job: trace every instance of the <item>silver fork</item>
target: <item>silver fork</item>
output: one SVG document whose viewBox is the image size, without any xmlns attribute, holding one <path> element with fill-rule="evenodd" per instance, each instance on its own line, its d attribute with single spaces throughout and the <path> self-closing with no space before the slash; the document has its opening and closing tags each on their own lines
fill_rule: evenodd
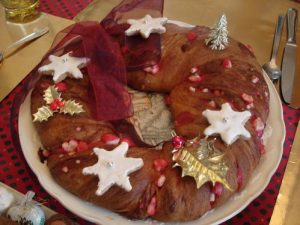
<svg viewBox="0 0 300 225">
<path fill-rule="evenodd" d="M 7 56 L 10 51 L 11 53 L 13 49 L 16 49 L 22 45 L 39 37 L 45 34 L 49 31 L 49 28 L 47 27 L 40 29 L 24 37 L 13 43 L 7 47 L 2 51 L 0 51 L 0 62 L 2 62 L 6 56 Z"/>
</svg>

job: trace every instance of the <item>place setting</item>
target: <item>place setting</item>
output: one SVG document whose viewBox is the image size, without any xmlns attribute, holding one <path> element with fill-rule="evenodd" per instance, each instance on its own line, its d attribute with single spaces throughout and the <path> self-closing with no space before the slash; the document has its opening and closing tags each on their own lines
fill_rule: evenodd
<svg viewBox="0 0 300 225">
<path fill-rule="evenodd" d="M 296 37 L 298 21 L 298 12 L 296 9 L 290 8 L 287 12 L 286 16 L 280 15 L 278 18 L 274 35 L 273 45 L 271 57 L 270 61 L 262 66 L 265 71 L 273 82 L 276 83 L 280 80 L 280 95 L 285 103 L 289 104 L 293 108 L 299 108 L 299 96 L 297 92 L 298 89 L 295 81 L 295 77 L 298 73 L 296 66 L 297 60 L 297 48 Z M 286 27 L 287 39 L 282 56 L 282 61 L 281 69 L 277 62 L 276 64 L 276 59 L 278 55 L 278 51 L 282 34 L 282 32 L 285 20 L 286 20 Z"/>
</svg>

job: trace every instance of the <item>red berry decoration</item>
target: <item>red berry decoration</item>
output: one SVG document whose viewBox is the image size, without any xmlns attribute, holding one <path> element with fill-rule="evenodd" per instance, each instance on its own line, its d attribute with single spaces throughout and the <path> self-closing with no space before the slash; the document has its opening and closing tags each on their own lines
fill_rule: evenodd
<svg viewBox="0 0 300 225">
<path fill-rule="evenodd" d="M 60 83 L 55 84 L 55 89 L 56 87 L 58 91 L 62 92 L 66 90 L 67 88 L 66 84 L 62 82 L 58 82 Z"/>
<path fill-rule="evenodd" d="M 78 143 L 77 150 L 79 152 L 81 152 L 89 149 L 87 148 L 89 147 L 87 143 L 83 141 L 79 141 Z"/>
<path fill-rule="evenodd" d="M 191 31 L 187 33 L 187 38 L 189 41 L 193 41 L 194 40 L 197 38 L 197 33 L 192 31 Z"/>
<path fill-rule="evenodd" d="M 225 69 L 229 69 L 232 68 L 232 62 L 228 59 L 224 59 L 223 62 L 223 66 Z"/>
<path fill-rule="evenodd" d="M 135 145 L 134 141 L 130 138 L 128 137 L 123 137 L 122 139 L 121 137 L 120 143 L 123 142 L 127 142 L 129 146 L 130 147 L 134 147 Z"/>
<path fill-rule="evenodd" d="M 166 180 L 166 176 L 163 174 L 161 174 L 158 178 L 155 183 L 157 186 L 158 187 L 162 187 L 164 184 Z"/>
<path fill-rule="evenodd" d="M 50 110 L 55 111 L 59 108 L 59 107 L 55 101 L 52 101 L 49 106 Z"/>
<path fill-rule="evenodd" d="M 241 186 L 242 188 L 244 177 L 244 175 L 241 169 L 238 167 L 237 170 L 237 180 L 238 188 L 240 191 Z"/>
<path fill-rule="evenodd" d="M 116 145 L 120 142 L 120 138 L 114 134 L 110 133 L 105 133 L 107 134 L 103 134 L 101 138 L 101 141 L 105 143 L 105 144 L 112 145 Z"/>
<path fill-rule="evenodd" d="M 50 151 L 49 151 L 45 149 L 43 150 L 42 151 L 42 155 L 46 158 L 48 158 L 50 155 Z"/>
<path fill-rule="evenodd" d="M 254 101 L 253 97 L 252 96 L 245 93 L 242 93 L 241 98 L 245 101 L 243 102 L 249 103 L 253 103 Z"/>
<path fill-rule="evenodd" d="M 217 95 L 217 97 L 222 95 L 222 91 L 216 89 L 216 90 L 213 91 L 213 93 L 216 97 Z"/>
<path fill-rule="evenodd" d="M 183 147 L 185 142 L 184 138 L 180 136 L 176 136 L 172 138 L 172 144 L 174 148 L 179 149 Z"/>
<path fill-rule="evenodd" d="M 260 139 L 259 146 L 260 153 L 263 155 L 266 153 L 266 147 L 264 143 L 263 144 L 263 139 Z"/>
<path fill-rule="evenodd" d="M 253 122 L 253 126 L 255 129 L 255 131 L 261 133 L 259 132 L 263 132 L 263 131 L 265 127 L 265 126 L 261 118 L 260 117 L 256 117 L 253 121 L 252 124 Z"/>
<path fill-rule="evenodd" d="M 209 107 L 214 108 L 218 107 L 217 106 L 216 102 L 213 100 L 212 100 L 207 103 Z"/>
<path fill-rule="evenodd" d="M 219 195 L 220 197 L 223 191 L 223 185 L 221 183 L 217 182 L 216 182 L 212 189 L 212 193 L 213 193 L 217 196 L 219 197 Z"/>
<path fill-rule="evenodd" d="M 164 159 L 160 159 L 162 158 L 154 160 L 153 165 L 154 165 L 154 169 L 159 172 L 163 171 L 168 166 L 168 162 Z"/>
<path fill-rule="evenodd" d="M 60 108 L 64 107 L 64 102 L 63 102 L 56 98 L 56 99 L 53 100 L 51 104 L 50 102 L 49 108 L 53 111 L 55 111 L 59 109 Z"/>
<path fill-rule="evenodd" d="M 56 100 L 56 104 L 57 104 L 59 108 L 63 108 L 64 106 L 64 102 L 59 100 L 60 99 L 54 99 Z"/>
<path fill-rule="evenodd" d="M 164 101 L 166 105 L 170 105 L 171 103 L 171 97 L 169 95 L 165 95 L 164 100 Z"/>
<path fill-rule="evenodd" d="M 190 73 L 193 74 L 197 73 L 199 70 L 199 68 L 197 67 L 193 67 L 190 69 Z"/>
<path fill-rule="evenodd" d="M 198 83 L 202 81 L 203 81 L 204 78 L 202 78 L 204 77 L 198 74 L 193 74 L 195 75 L 192 75 L 188 77 L 189 81 L 193 82 Z"/>
<path fill-rule="evenodd" d="M 156 213 L 157 201 L 156 197 L 154 195 L 151 199 L 151 200 L 147 208 L 147 214 L 148 216 L 152 216 Z"/>
</svg>

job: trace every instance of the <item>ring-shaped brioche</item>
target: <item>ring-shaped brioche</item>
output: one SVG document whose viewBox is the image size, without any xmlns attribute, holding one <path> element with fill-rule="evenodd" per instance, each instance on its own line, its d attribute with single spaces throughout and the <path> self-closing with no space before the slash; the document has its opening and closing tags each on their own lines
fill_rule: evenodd
<svg viewBox="0 0 300 225">
<path fill-rule="evenodd" d="M 261 140 L 250 118 L 245 127 L 251 134 L 251 138 L 247 140 L 240 138 L 228 146 L 220 138 L 216 136 L 215 146 L 226 154 L 226 159 L 229 169 L 227 175 L 227 180 L 234 191 L 232 192 L 224 188 L 222 194 L 211 204 L 210 197 L 212 188 L 209 181 L 197 190 L 195 180 L 190 176 L 182 177 L 180 167 L 173 168 L 172 155 L 173 146 L 169 141 L 165 142 L 161 150 L 154 150 L 147 147 L 130 147 L 127 157 L 142 158 L 145 166 L 129 175 L 132 190 L 128 192 L 115 185 L 100 197 L 96 195 L 98 176 L 87 176 L 82 173 L 83 168 L 94 164 L 98 161 L 96 155 L 92 154 L 92 147 L 85 151 L 70 155 L 62 155 L 60 151 L 61 145 L 64 141 L 73 139 L 85 141 L 90 145 L 108 149 L 112 149 L 116 146 L 106 146 L 101 140 L 101 136 L 106 133 L 112 133 L 117 134 L 113 124 L 106 121 L 96 121 L 92 116 L 93 106 L 89 104 L 88 90 L 89 86 L 88 75 L 84 79 L 78 80 L 68 78 L 64 81 L 68 87 L 68 91 L 61 96 L 65 99 L 73 99 L 84 106 L 85 112 L 75 116 L 56 114 L 47 121 L 35 124 L 44 148 L 51 152 L 47 164 L 54 179 L 64 188 L 80 198 L 118 213 L 132 219 L 143 219 L 148 217 L 147 207 L 155 195 L 156 201 L 156 211 L 151 217 L 160 221 L 186 221 L 198 218 L 209 210 L 227 201 L 234 193 L 243 189 L 259 161 L 261 154 Z M 189 139 L 203 134 L 204 129 L 209 125 L 202 113 L 205 109 L 219 109 L 223 103 L 228 102 L 238 111 L 247 110 L 247 104 L 241 96 L 245 93 L 253 97 L 254 106 L 249 109 L 253 117 L 258 118 L 265 124 L 268 115 L 269 105 L 269 98 L 267 85 L 262 74 L 261 68 L 253 54 L 246 46 L 229 37 L 229 46 L 224 51 L 214 51 L 206 46 L 205 41 L 209 33 L 209 29 L 205 27 L 196 27 L 191 30 L 173 25 L 166 25 L 167 32 L 161 35 L 162 39 L 162 57 L 158 73 L 154 75 L 143 71 L 128 72 L 128 86 L 139 91 L 164 93 L 169 96 L 169 104 L 175 129 L 177 134 Z M 38 82 L 32 94 L 32 102 L 31 109 L 33 113 L 44 104 L 43 93 L 46 87 L 54 84 L 50 76 L 42 76 Z M 162 187 L 158 187 L 155 182 L 160 173 L 153 168 L 153 162 L 157 159 L 164 159 L 169 163 L 163 173 L 167 179 Z M 192 82 L 188 79 L 191 67 L 198 67 L 205 78 L 200 82 Z M 197 33 L 197 40 L 190 40 L 186 37 L 190 31 Z M 233 63 L 231 68 L 224 68 L 223 62 L 228 59 Z M 64 167 L 68 167 L 68 173 L 61 172 Z"/>
</svg>

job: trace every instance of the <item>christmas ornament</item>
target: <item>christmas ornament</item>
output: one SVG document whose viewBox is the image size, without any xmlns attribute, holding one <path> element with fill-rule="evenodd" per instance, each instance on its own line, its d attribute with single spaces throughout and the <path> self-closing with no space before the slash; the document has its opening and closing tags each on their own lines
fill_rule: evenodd
<svg viewBox="0 0 300 225">
<path fill-rule="evenodd" d="M 216 134 L 220 134 L 222 139 L 226 144 L 230 145 L 241 136 L 247 139 L 251 137 L 250 133 L 246 130 L 244 126 L 251 116 L 251 114 L 249 111 L 245 111 L 241 112 L 233 111 L 229 103 L 223 103 L 220 111 L 215 111 L 207 109 L 208 110 L 203 111 L 202 115 L 205 116 L 210 124 L 210 126 L 205 129 L 204 133 L 207 137 Z"/>
<path fill-rule="evenodd" d="M 170 134 L 172 134 L 172 144 L 175 149 L 179 149 L 183 147 L 185 143 L 185 141 L 183 137 L 176 135 L 176 133 L 174 131 Z"/>
<path fill-rule="evenodd" d="M 41 207 L 34 203 L 32 200 L 35 194 L 34 192 L 30 191 L 29 191 L 21 201 L 17 204 L 9 208 L 8 212 L 7 213 L 8 217 L 12 220 L 18 222 L 18 224 L 41 225 L 45 224 L 45 216 L 44 212 Z"/>
<path fill-rule="evenodd" d="M 53 76 L 53 80 L 56 84 L 63 80 L 68 76 L 72 77 L 76 79 L 83 78 L 83 75 L 80 70 L 81 68 L 85 67 L 90 60 L 89 59 L 84 57 L 83 58 L 73 57 L 69 55 L 73 52 L 70 52 L 60 57 L 52 55 L 49 56 L 50 64 L 42 66 L 37 70 L 41 73 L 48 74 L 52 74 Z"/>
<path fill-rule="evenodd" d="M 83 175 L 97 175 L 99 179 L 98 188 L 95 195 L 102 195 L 111 187 L 116 184 L 124 189 L 129 192 L 132 188 L 129 179 L 129 174 L 139 169 L 143 166 L 143 160 L 140 158 L 131 158 L 125 157 L 129 147 L 127 142 L 122 142 L 120 145 L 111 151 L 108 151 L 104 149 L 96 148 L 93 149 L 94 153 L 98 156 L 98 162 L 92 166 L 83 168 Z"/>
<path fill-rule="evenodd" d="M 14 199 L 14 198 L 13 194 L 6 189 L 7 188 L 0 187 L 0 214 L 4 213 L 11 205 L 13 203 Z"/>
<path fill-rule="evenodd" d="M 55 86 L 49 86 L 44 92 L 43 98 L 47 105 L 42 107 L 38 108 L 38 111 L 34 114 L 33 115 L 34 117 L 33 122 L 39 121 L 37 122 L 47 121 L 49 117 L 53 116 L 55 112 L 67 114 L 71 115 L 78 114 L 82 112 L 84 112 L 83 106 L 73 100 L 64 100 L 61 98 L 61 94 Z"/>
<path fill-rule="evenodd" d="M 182 170 L 182 177 L 186 176 L 190 176 L 194 178 L 196 182 L 198 189 L 207 182 L 212 182 L 213 186 L 218 182 L 224 185 L 228 190 L 232 191 L 230 185 L 226 179 L 228 168 L 223 154 L 219 150 L 215 148 L 214 144 L 214 140 L 209 141 L 207 138 L 203 139 L 196 137 L 194 140 L 187 141 L 185 146 L 179 149 L 173 149 L 173 160 L 175 163 L 174 167 L 179 166 Z"/>
<path fill-rule="evenodd" d="M 214 27 L 209 35 L 208 39 L 204 40 L 206 41 L 206 45 L 210 45 L 208 46 L 213 50 L 224 50 L 228 44 L 228 39 L 227 20 L 225 14 L 223 14 L 220 18 L 218 22 Z"/>
<path fill-rule="evenodd" d="M 153 18 L 149 15 L 147 15 L 143 18 L 138 20 L 132 19 L 127 20 L 127 23 L 131 25 L 125 32 L 126 35 L 128 36 L 132 36 L 137 34 L 141 34 L 142 37 L 146 39 L 150 36 L 151 33 L 158 33 L 160 34 L 165 32 L 166 30 L 166 28 L 162 25 L 165 25 L 167 23 L 168 19 L 164 17 L 157 18 Z"/>
</svg>

